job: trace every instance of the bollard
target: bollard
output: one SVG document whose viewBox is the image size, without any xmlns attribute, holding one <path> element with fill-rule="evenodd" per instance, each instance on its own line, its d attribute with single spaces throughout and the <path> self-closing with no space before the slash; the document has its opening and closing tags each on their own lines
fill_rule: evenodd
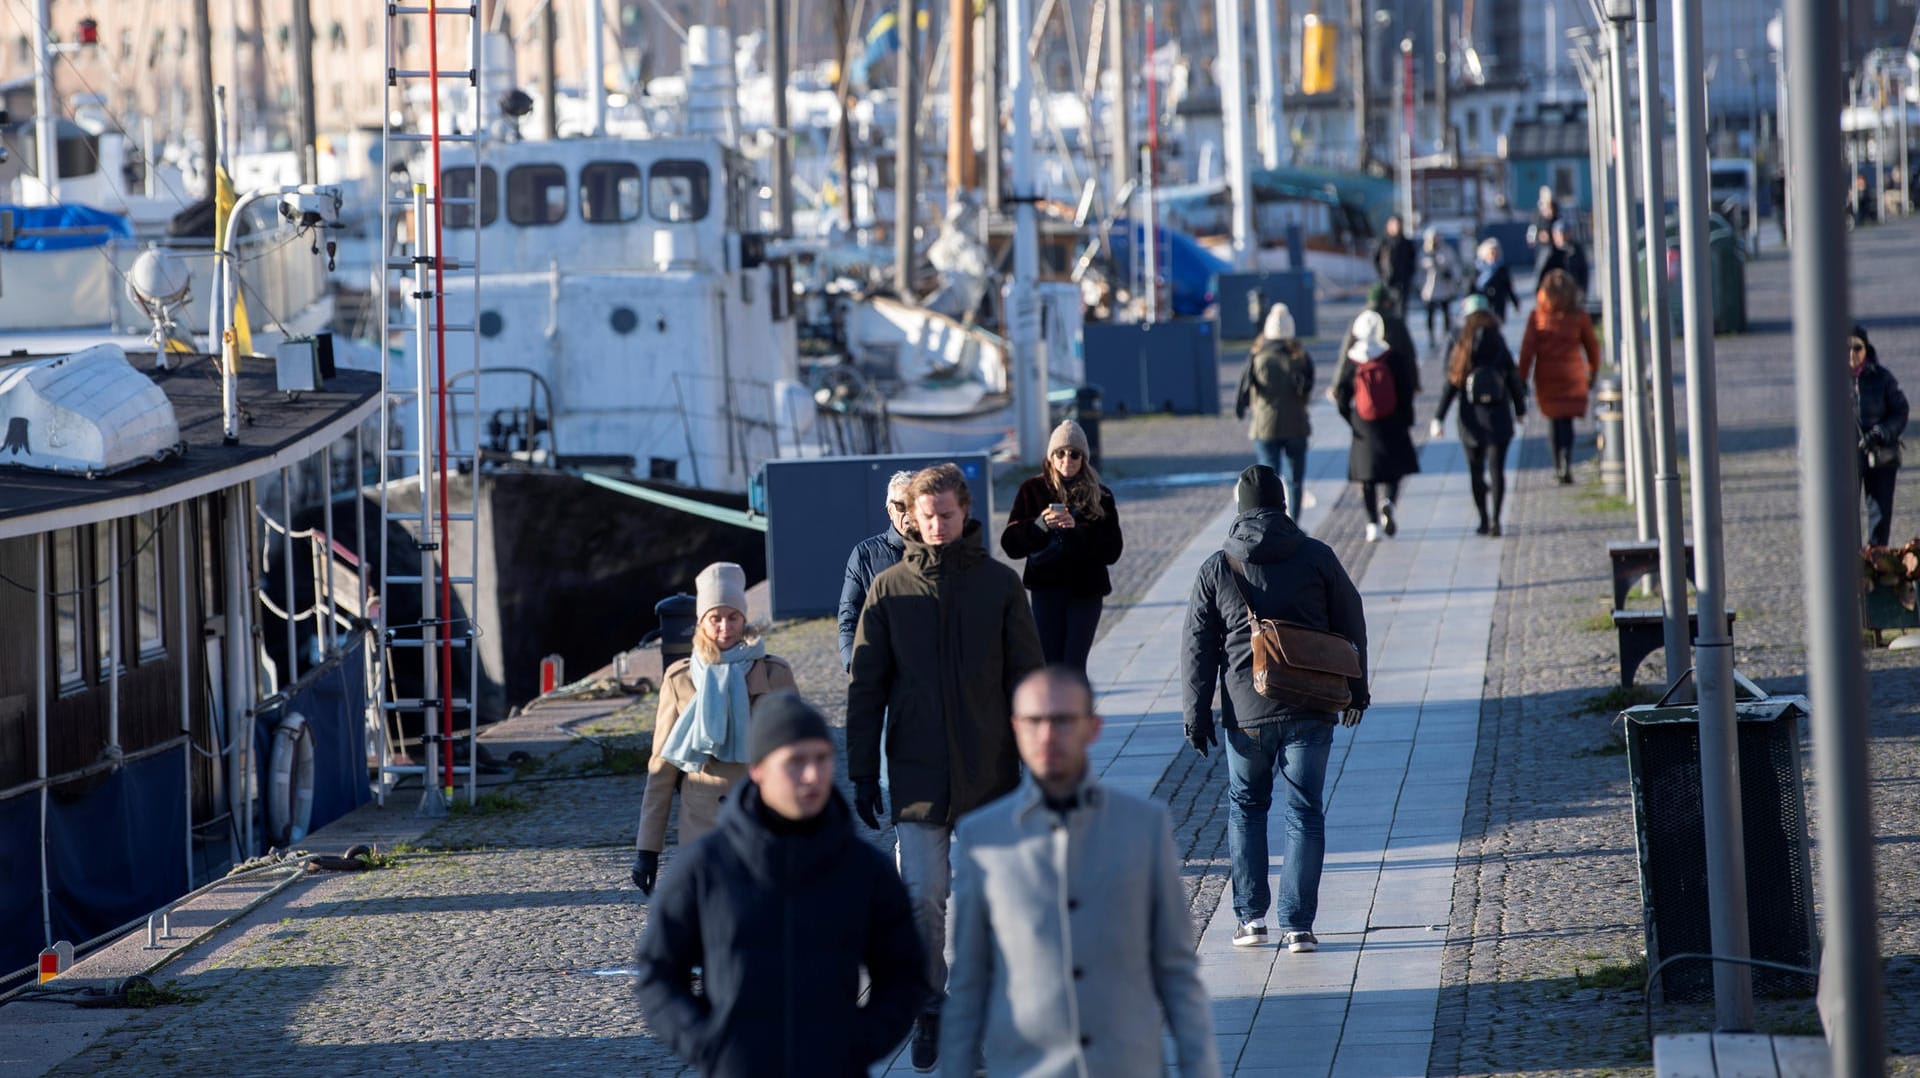
<svg viewBox="0 0 1920 1078">
<path fill-rule="evenodd" d="M 43 983 L 66 971 L 71 967 L 73 959 L 73 946 L 69 941 L 61 940 L 40 952 L 38 982 Z"/>
<path fill-rule="evenodd" d="M 540 693 L 543 695 L 551 693 L 565 683 L 564 674 L 564 657 L 556 653 L 544 657 L 540 662 L 539 677 Z"/>
<path fill-rule="evenodd" d="M 1624 496 L 1626 488 L 1624 419 L 1619 381 L 1613 377 L 1599 379 L 1596 385 L 1596 417 L 1600 455 L 1600 473 L 1604 492 L 1609 495 Z"/>
<path fill-rule="evenodd" d="M 1285 240 L 1288 268 L 1292 271 L 1301 271 L 1306 268 L 1305 249 L 1302 226 L 1298 221 L 1292 221 L 1287 224 L 1285 231 Z"/>
<path fill-rule="evenodd" d="M 1100 431 L 1102 391 L 1099 386 L 1087 385 L 1075 390 L 1074 420 L 1080 425 L 1088 443 L 1089 464 L 1098 471 L 1102 460 Z"/>
</svg>

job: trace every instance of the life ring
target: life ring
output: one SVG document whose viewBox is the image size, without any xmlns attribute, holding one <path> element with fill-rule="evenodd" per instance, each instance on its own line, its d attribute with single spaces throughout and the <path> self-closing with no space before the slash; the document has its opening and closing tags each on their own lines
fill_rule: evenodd
<svg viewBox="0 0 1920 1078">
<path fill-rule="evenodd" d="M 313 734 L 304 716 L 296 712 L 289 715 L 276 726 L 270 760 L 266 810 L 270 846 L 286 847 L 305 839 L 310 829 L 313 809 L 315 768 Z"/>
</svg>

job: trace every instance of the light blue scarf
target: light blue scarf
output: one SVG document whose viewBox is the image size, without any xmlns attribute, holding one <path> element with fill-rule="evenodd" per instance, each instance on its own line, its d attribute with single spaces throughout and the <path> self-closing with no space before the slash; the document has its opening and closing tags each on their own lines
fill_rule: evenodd
<svg viewBox="0 0 1920 1078">
<path fill-rule="evenodd" d="M 765 655 L 764 643 L 755 641 L 738 644 L 721 654 L 719 663 L 709 666 L 695 653 L 690 660 L 690 674 L 695 690 L 693 699 L 674 725 L 662 747 L 661 756 L 684 772 L 702 772 L 709 761 L 746 762 L 750 707 L 746 676 L 751 665 Z"/>
</svg>

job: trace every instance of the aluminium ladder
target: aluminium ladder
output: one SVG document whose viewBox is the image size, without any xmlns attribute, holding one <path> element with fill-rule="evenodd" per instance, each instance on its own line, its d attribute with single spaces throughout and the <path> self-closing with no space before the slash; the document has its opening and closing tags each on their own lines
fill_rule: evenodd
<svg viewBox="0 0 1920 1078">
<path fill-rule="evenodd" d="M 474 432 L 475 390 L 452 387 L 461 369 L 480 370 L 478 323 L 482 129 L 480 103 L 484 49 L 478 4 L 425 0 L 409 4 L 386 2 L 382 167 L 388 172 L 382 195 L 382 338 L 380 642 L 378 726 L 380 794 L 401 775 L 422 775 L 421 816 L 446 815 L 457 775 L 465 776 L 465 797 L 472 804 L 477 761 L 478 631 L 472 617 L 477 566 L 478 447 L 457 445 L 461 432 Z M 394 750 L 412 742 L 392 734 L 404 716 L 420 716 L 420 761 L 409 761 Z M 416 623 L 392 624 L 395 589 L 418 589 L 420 617 Z M 412 650 L 421 656 L 418 689 L 395 678 L 394 657 Z M 411 479 L 419 484 L 418 509 L 400 511 L 390 502 L 393 485 Z M 443 107 L 442 83 L 465 84 L 465 116 Z M 459 290 L 463 310 L 448 316 L 447 278 L 466 276 L 470 286 Z M 396 362 L 396 334 L 411 329 L 413 363 Z M 465 67 L 443 68 L 443 39 L 455 54 L 464 36 Z M 391 181 L 396 165 L 406 165 L 410 190 L 396 192 Z M 454 143 L 471 151 L 443 168 L 442 148 Z M 456 652 L 466 657 L 464 698 L 456 688 Z M 449 482 L 450 471 L 468 473 L 464 495 Z M 466 739 L 466 764 L 456 766 L 453 742 Z M 456 606 L 457 588 L 465 591 L 464 613 Z M 445 187 L 473 197 L 445 197 Z M 424 103 L 409 93 L 425 89 Z M 403 534 L 414 551 L 400 549 Z"/>
</svg>

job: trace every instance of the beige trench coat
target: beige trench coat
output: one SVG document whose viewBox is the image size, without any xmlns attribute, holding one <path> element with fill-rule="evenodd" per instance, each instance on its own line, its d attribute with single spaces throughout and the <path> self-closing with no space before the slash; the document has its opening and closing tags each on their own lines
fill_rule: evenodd
<svg viewBox="0 0 1920 1078">
<path fill-rule="evenodd" d="M 711 761 L 703 772 L 683 772 L 660 754 L 670 733 L 692 701 L 695 693 L 687 658 L 668 666 L 663 676 L 637 836 L 638 850 L 658 852 L 663 849 L 674 792 L 680 793 L 679 843 L 684 847 L 714 828 L 724 796 L 748 774 L 746 763 Z M 751 705 L 770 692 L 797 691 L 797 685 L 788 662 L 770 654 L 754 662 L 745 676 Z"/>
</svg>

